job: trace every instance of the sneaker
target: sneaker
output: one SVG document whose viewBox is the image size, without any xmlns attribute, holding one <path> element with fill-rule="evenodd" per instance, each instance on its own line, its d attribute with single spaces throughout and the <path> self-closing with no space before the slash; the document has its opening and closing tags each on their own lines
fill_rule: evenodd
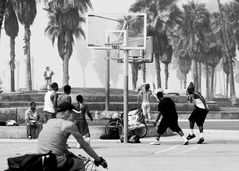
<svg viewBox="0 0 239 171">
<path fill-rule="evenodd" d="M 157 139 L 154 140 L 156 141 L 149 143 L 152 145 L 160 145 L 160 141 Z"/>
<path fill-rule="evenodd" d="M 197 143 L 198 144 L 202 144 L 204 142 L 204 138 L 202 136 Z"/>
<path fill-rule="evenodd" d="M 195 134 L 191 135 L 190 134 L 187 136 L 187 140 L 189 140 L 196 137 Z"/>
<path fill-rule="evenodd" d="M 185 141 L 183 145 L 188 145 L 189 141 Z"/>
</svg>

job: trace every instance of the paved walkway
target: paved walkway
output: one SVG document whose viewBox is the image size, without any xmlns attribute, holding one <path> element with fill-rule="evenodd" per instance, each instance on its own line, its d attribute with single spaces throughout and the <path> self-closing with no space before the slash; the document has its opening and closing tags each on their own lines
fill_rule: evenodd
<svg viewBox="0 0 239 171">
<path fill-rule="evenodd" d="M 182 145 L 182 140 L 178 135 L 163 137 L 161 139 L 161 145 L 154 146 L 148 144 L 155 139 L 153 138 L 143 138 L 139 144 L 128 144 L 120 143 L 119 140 L 107 140 L 93 139 L 91 143 L 92 147 L 96 150 L 98 154 L 104 156 L 108 162 L 109 166 L 108 170 L 111 171 L 161 171 L 159 170 L 168 171 L 175 171 L 173 170 L 182 171 L 213 171 L 211 170 L 220 171 L 238 171 L 239 165 L 238 161 L 239 157 L 239 131 L 219 130 L 205 130 L 205 143 L 200 145 L 196 144 L 199 135 L 198 130 L 195 130 L 197 137 L 191 141 L 188 146 Z M 3 170 L 7 168 L 7 158 L 13 156 L 36 152 L 35 151 L 37 144 L 37 140 L 15 139 L 0 139 L 0 149 L 1 153 L 0 166 L 0 170 Z M 86 155 L 81 149 L 75 149 L 76 142 L 71 136 L 68 142 L 72 151 L 76 154 L 80 153 Z M 184 128 L 185 135 L 190 131 Z M 104 170 L 103 168 L 99 168 L 99 170 Z"/>
</svg>

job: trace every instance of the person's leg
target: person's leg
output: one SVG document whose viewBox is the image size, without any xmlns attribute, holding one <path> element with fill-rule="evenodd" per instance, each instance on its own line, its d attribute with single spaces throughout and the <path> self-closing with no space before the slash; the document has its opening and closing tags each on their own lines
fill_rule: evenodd
<svg viewBox="0 0 239 171">
<path fill-rule="evenodd" d="M 167 121 L 166 120 L 162 118 L 162 121 L 161 119 L 159 126 L 158 124 L 158 129 L 157 130 L 158 136 L 156 138 L 154 142 L 150 143 L 152 145 L 160 145 L 160 138 L 166 130 L 168 127 Z"/>
<path fill-rule="evenodd" d="M 176 132 L 182 137 L 184 141 L 184 145 L 188 145 L 188 141 L 184 134 L 182 130 L 179 126 L 177 121 L 176 120 L 173 124 L 172 122 L 172 125 L 168 127 L 173 131 Z"/>
<path fill-rule="evenodd" d="M 27 133 L 27 138 L 30 139 L 31 139 L 31 135 L 30 124 L 28 123 L 26 123 Z"/>
<path fill-rule="evenodd" d="M 146 111 L 148 119 L 151 120 L 151 116 L 150 111 L 151 113 L 150 104 L 147 104 L 146 107 Z"/>
<path fill-rule="evenodd" d="M 190 116 L 188 120 L 189 120 L 189 124 L 190 132 L 188 136 L 187 135 L 187 140 L 189 140 L 195 137 L 196 137 L 194 133 L 194 128 L 195 122 L 197 115 L 198 114 L 196 109 L 194 109 Z"/>
<path fill-rule="evenodd" d="M 44 123 L 46 123 L 47 122 L 49 118 L 48 117 L 48 112 L 44 111 L 43 110 L 44 118 Z"/>
<path fill-rule="evenodd" d="M 82 160 L 77 158 L 73 158 L 74 162 L 74 163 L 70 170 L 68 171 L 85 171 L 85 167 L 84 164 Z"/>
<path fill-rule="evenodd" d="M 203 128 L 204 130 L 203 125 L 205 121 L 206 117 L 206 116 L 208 112 L 207 111 L 203 109 L 199 109 L 200 111 L 200 116 L 196 122 L 197 125 L 199 129 L 200 134 L 200 138 L 198 142 L 196 143 L 201 144 L 204 142 Z"/>
<path fill-rule="evenodd" d="M 141 107 L 142 108 L 142 112 L 145 120 L 149 119 L 148 118 L 147 113 L 147 110 L 146 105 L 143 101 Z"/>
</svg>

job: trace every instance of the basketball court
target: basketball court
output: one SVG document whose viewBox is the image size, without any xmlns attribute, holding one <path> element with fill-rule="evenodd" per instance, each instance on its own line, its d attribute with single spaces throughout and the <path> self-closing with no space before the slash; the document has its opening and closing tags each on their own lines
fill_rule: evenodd
<svg viewBox="0 0 239 171">
<path fill-rule="evenodd" d="M 213 170 L 218 171 L 237 171 L 239 167 L 238 158 L 239 160 L 239 131 L 223 130 L 205 130 L 205 143 L 200 145 L 196 144 L 198 137 L 194 139 L 186 146 L 182 145 L 182 139 L 177 135 L 161 138 L 161 145 L 150 145 L 149 143 L 155 139 L 153 138 L 143 138 L 139 144 L 130 144 L 120 143 L 119 140 L 104 140 L 94 139 L 91 144 L 94 149 L 108 161 L 108 170 L 111 171 L 161 171 L 159 170 L 168 171 L 211 171 Z M 8 157 L 10 157 L 27 153 L 32 153 L 36 151 L 37 140 L 13 140 L 9 139 L 5 140 L 1 139 L 0 142 L 1 157 L 0 164 L 0 170 L 6 169 L 7 165 L 6 161 Z M 75 149 L 75 140 L 71 138 L 68 143 L 71 148 L 70 150 L 77 154 L 85 154 L 82 149 Z M 183 129 L 184 133 L 188 133 L 188 130 Z M 103 168 L 99 167 L 100 171 L 104 170 Z"/>
</svg>

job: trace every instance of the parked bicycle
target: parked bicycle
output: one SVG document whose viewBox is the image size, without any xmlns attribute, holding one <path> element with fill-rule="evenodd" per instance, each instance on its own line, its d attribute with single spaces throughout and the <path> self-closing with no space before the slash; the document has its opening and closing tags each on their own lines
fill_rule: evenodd
<svg viewBox="0 0 239 171">
<path fill-rule="evenodd" d="M 128 112 L 128 131 L 133 130 L 135 134 L 139 136 L 141 138 L 145 137 L 147 133 L 147 126 L 144 120 L 144 117 L 141 109 L 135 109 Z M 123 134 L 124 126 L 123 128 L 124 122 L 124 115 L 123 113 L 118 111 L 118 109 L 116 109 L 112 115 L 112 116 L 108 124 L 106 125 L 105 130 L 106 135 L 108 135 L 110 134 L 110 130 L 114 129 L 118 129 L 118 131 L 119 135 Z"/>
</svg>

